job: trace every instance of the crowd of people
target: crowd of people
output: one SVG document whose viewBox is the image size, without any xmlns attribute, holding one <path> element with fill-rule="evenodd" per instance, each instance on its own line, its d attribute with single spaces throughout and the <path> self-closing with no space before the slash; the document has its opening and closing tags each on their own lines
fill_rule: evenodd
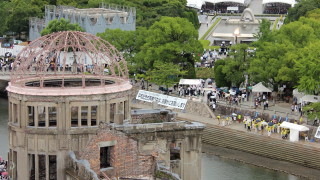
<svg viewBox="0 0 320 180">
<path fill-rule="evenodd" d="M 14 57 L 12 57 L 12 53 L 8 52 L 6 52 L 4 57 L 0 57 L 0 71 L 10 71 L 12 70 L 12 66 L 14 61 Z"/>
<path fill-rule="evenodd" d="M 268 14 L 287 14 L 288 10 L 291 6 L 291 5 L 283 3 L 269 3 L 264 6 L 264 10 L 263 13 Z"/>
<path fill-rule="evenodd" d="M 7 165 L 7 161 L 3 160 L 1 156 L 0 157 L 0 180 L 7 180 L 8 178 Z"/>
<path fill-rule="evenodd" d="M 242 13 L 246 7 L 244 4 L 231 2 L 223 2 L 215 4 L 215 7 L 214 7 L 217 13 L 228 13 L 232 12 L 237 13 Z M 238 7 L 238 10 L 236 11 L 229 11 L 228 12 L 227 7 Z"/>
</svg>

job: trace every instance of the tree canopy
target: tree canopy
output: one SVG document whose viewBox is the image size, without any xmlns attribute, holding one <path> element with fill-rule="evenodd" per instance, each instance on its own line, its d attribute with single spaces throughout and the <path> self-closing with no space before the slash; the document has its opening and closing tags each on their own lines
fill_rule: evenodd
<svg viewBox="0 0 320 180">
<path fill-rule="evenodd" d="M 65 31 L 84 31 L 82 27 L 81 27 L 77 24 L 72 24 L 68 21 L 63 18 L 62 18 L 59 20 L 56 19 L 49 22 L 48 26 L 45 27 L 41 32 L 41 36 L 43 36 L 54 32 Z"/>
<path fill-rule="evenodd" d="M 298 0 L 294 7 L 293 7 L 288 10 L 288 15 L 285 20 L 286 24 L 287 23 L 299 20 L 300 17 L 305 16 L 306 16 L 308 12 L 315 9 L 320 8 L 320 0 Z"/>
<path fill-rule="evenodd" d="M 140 68 L 147 70 L 153 69 L 154 62 L 163 63 L 170 63 L 179 64 L 183 69 L 187 71 L 186 78 L 195 78 L 195 72 L 194 67 L 195 61 L 199 59 L 199 57 L 195 55 L 202 53 L 203 49 L 201 44 L 198 40 L 198 33 L 192 24 L 187 19 L 181 18 L 163 17 L 160 21 L 153 24 L 148 30 L 146 36 L 146 43 L 141 47 L 141 51 L 137 55 L 136 63 L 140 65 Z"/>
</svg>

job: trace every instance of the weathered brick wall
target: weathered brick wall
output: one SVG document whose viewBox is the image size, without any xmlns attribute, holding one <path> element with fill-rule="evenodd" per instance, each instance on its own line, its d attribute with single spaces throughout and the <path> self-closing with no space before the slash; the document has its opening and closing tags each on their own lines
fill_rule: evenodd
<svg viewBox="0 0 320 180">
<path fill-rule="evenodd" d="M 160 112 L 150 113 L 143 113 L 145 114 L 137 113 L 132 113 L 131 116 L 132 122 L 130 123 L 137 124 L 154 123 L 171 122 L 171 119 L 175 118 L 175 113 L 171 113 L 168 111 L 158 111 Z M 140 110 L 135 110 L 138 111 Z"/>
<path fill-rule="evenodd" d="M 145 176 L 149 176 L 153 174 L 155 161 L 154 157 L 150 155 L 143 155 L 138 152 L 138 146 L 137 142 L 130 138 L 128 138 L 124 133 L 113 131 L 105 128 L 98 131 L 97 135 L 92 138 L 84 151 L 80 152 L 80 159 L 86 159 L 90 164 L 92 170 L 99 174 L 100 174 L 100 151 L 99 142 L 112 141 L 118 141 L 114 146 L 113 151 L 111 151 L 111 163 L 113 170 L 106 171 L 106 174 L 110 177 L 124 177 Z"/>
</svg>

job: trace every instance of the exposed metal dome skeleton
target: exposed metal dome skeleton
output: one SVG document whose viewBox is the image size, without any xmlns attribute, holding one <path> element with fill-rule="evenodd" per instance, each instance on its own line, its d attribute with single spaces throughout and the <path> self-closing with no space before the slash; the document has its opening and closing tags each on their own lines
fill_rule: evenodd
<svg viewBox="0 0 320 180">
<path fill-rule="evenodd" d="M 49 76 L 51 80 L 54 77 L 61 80 L 59 84 L 60 87 L 66 87 L 65 79 L 70 79 L 70 77 L 76 77 L 82 80 L 80 83 L 83 88 L 86 86 L 86 79 L 91 79 L 100 80 L 101 85 L 104 85 L 107 77 L 126 80 L 128 79 L 128 71 L 126 62 L 120 52 L 108 42 L 100 38 L 88 33 L 75 31 L 64 31 L 50 34 L 39 38 L 31 43 L 18 54 L 13 66 L 13 71 L 11 77 L 11 83 L 13 84 L 17 83 L 22 79 L 35 78 L 39 79 L 38 87 L 45 87 L 44 82 Z"/>
</svg>

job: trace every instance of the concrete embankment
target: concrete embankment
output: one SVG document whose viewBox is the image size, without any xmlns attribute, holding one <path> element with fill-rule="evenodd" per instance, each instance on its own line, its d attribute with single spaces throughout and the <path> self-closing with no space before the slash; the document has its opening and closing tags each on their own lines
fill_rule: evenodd
<svg viewBox="0 0 320 180">
<path fill-rule="evenodd" d="M 207 127 L 204 131 L 203 138 L 203 143 L 226 148 L 243 151 L 249 153 L 273 159 L 278 160 L 285 161 L 302 166 L 320 170 L 320 148 L 315 147 L 311 145 L 305 144 L 294 143 L 284 140 L 277 139 L 245 132 L 233 129 L 226 128 L 219 126 L 211 125 L 207 125 Z"/>
<path fill-rule="evenodd" d="M 261 156 L 248 153 L 241 151 L 230 149 L 220 147 L 207 144 L 203 144 L 202 148 L 202 152 L 220 157 L 221 158 L 233 160 L 247 164 L 253 165 L 255 166 L 286 173 L 305 179 L 315 179 L 313 180 L 319 179 L 320 175 L 320 170 L 318 170 L 306 167 L 291 163 L 272 159 Z"/>
</svg>

